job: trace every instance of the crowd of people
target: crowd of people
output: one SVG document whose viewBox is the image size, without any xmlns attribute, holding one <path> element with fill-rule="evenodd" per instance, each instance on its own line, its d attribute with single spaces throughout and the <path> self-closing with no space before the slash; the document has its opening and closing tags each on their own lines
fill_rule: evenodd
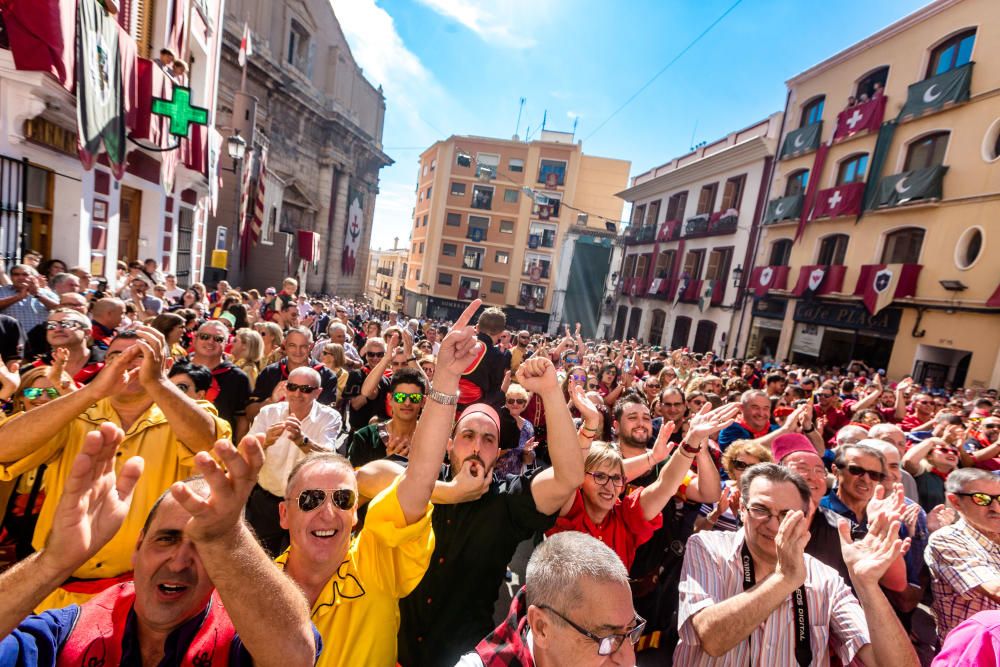
<svg viewBox="0 0 1000 667">
<path fill-rule="evenodd" d="M 996 389 L 924 386 L 910 378 L 890 378 L 856 360 L 836 369 L 732 358 L 629 341 L 587 340 L 578 324 L 555 335 L 509 329 L 504 311 L 473 301 L 453 323 L 375 312 L 365 299 L 302 295 L 295 278 L 263 291 L 179 284 L 152 260 L 120 265 L 114 286 L 81 268 L 32 254 L 0 276 L 0 600 L 0 664 L 310 664 L 354 666 L 748 665 L 996 665 L 1000 660 L 995 628 L 1000 620 L 1000 412 Z M 920 609 L 931 609 L 937 637 L 921 641 L 914 620 Z M 518 584 L 506 617 L 494 617 L 498 591 L 510 580 Z M 532 551 L 523 578 L 510 572 L 516 551 Z"/>
</svg>

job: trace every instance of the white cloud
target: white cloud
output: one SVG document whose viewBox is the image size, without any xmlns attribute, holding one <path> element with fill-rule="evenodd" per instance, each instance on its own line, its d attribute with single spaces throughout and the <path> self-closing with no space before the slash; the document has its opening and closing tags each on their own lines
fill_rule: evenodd
<svg viewBox="0 0 1000 667">
<path fill-rule="evenodd" d="M 474 33 L 486 43 L 520 49 L 530 48 L 536 45 L 536 39 L 525 30 L 532 23 L 525 19 L 530 16 L 532 21 L 537 21 L 539 9 L 537 0 L 503 0 L 499 2 L 495 0 L 418 0 L 423 4 L 440 15 L 455 21 Z"/>
</svg>

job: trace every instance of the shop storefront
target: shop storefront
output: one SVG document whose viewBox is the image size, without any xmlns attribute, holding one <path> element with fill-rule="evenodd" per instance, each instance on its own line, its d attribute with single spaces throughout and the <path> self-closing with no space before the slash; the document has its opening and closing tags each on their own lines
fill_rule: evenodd
<svg viewBox="0 0 1000 667">
<path fill-rule="evenodd" d="M 888 367 L 902 312 L 899 308 L 886 308 L 873 317 L 861 304 L 827 302 L 816 300 L 803 300 L 796 303 L 793 318 L 795 323 L 790 350 L 791 362 L 817 366 L 842 365 L 851 360 L 861 360 L 871 367 L 883 369 Z"/>
<path fill-rule="evenodd" d="M 755 357 L 767 360 L 774 360 L 777 353 L 784 318 L 786 313 L 788 303 L 787 299 L 769 297 L 752 300 L 752 317 L 748 342 L 745 353 L 747 358 Z"/>
</svg>

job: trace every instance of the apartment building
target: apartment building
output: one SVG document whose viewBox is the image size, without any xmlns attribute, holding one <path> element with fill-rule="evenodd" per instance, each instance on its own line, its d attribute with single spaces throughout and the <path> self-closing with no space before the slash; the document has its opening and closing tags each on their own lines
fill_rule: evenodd
<svg viewBox="0 0 1000 667">
<path fill-rule="evenodd" d="M 452 136 L 429 147 L 420 157 L 408 269 L 404 289 L 405 313 L 415 316 L 449 320 L 460 314 L 470 300 L 481 297 L 486 305 L 504 307 L 510 326 L 545 332 L 564 322 L 580 322 L 592 336 L 600 313 L 604 282 L 610 270 L 613 237 L 617 234 L 623 204 L 614 195 L 627 184 L 630 162 L 587 155 L 569 133 L 542 131 L 540 138 L 530 142 L 470 136 Z M 562 262 L 570 270 L 559 270 Z"/>
<path fill-rule="evenodd" d="M 370 263 L 367 295 L 376 310 L 392 313 L 403 310 L 403 284 L 407 271 L 408 249 L 395 247 L 388 250 L 370 250 Z"/>
<path fill-rule="evenodd" d="M 725 355 L 737 325 L 745 278 L 744 267 L 751 265 L 753 244 L 764 205 L 771 166 L 781 128 L 782 113 L 776 114 L 634 177 L 630 188 L 617 194 L 632 205 L 631 221 L 624 237 L 625 251 L 617 282 L 618 299 L 611 307 L 615 313 L 611 336 L 616 339 L 633 338 L 673 348 L 689 347 L 698 352 L 714 351 Z"/>
<path fill-rule="evenodd" d="M 891 379 L 911 374 L 917 379 L 958 386 L 1000 386 L 1000 274 L 993 260 L 1000 245 L 1000 6 L 992 0 L 938 0 L 789 80 L 785 124 L 758 251 L 748 287 L 755 297 L 747 307 L 745 342 L 738 353 L 818 364 L 834 364 L 857 358 L 886 371 Z"/>
</svg>

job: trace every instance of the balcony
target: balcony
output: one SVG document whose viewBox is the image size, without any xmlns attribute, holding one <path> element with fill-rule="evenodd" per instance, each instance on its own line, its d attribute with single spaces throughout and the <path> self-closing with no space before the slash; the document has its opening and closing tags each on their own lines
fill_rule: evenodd
<svg viewBox="0 0 1000 667">
<path fill-rule="evenodd" d="M 940 200 L 943 195 L 943 178 L 948 169 L 944 164 L 931 167 L 903 172 L 882 178 L 876 191 L 872 208 L 878 209 L 885 208 L 891 208 L 914 203 L 926 203 Z"/>
<path fill-rule="evenodd" d="M 714 306 L 718 306 L 722 305 L 726 291 L 726 286 L 725 281 L 719 280 L 713 280 L 712 289 L 710 301 L 710 305 Z M 704 293 L 704 285 L 702 290 Z"/>
<path fill-rule="evenodd" d="M 802 296 L 807 294 L 822 295 L 838 293 L 842 292 L 847 267 L 843 265 L 806 265 L 801 267 L 797 283 L 791 293 L 796 296 Z"/>
<path fill-rule="evenodd" d="M 774 199 L 769 202 L 765 214 L 763 224 L 773 224 L 787 220 L 799 220 L 804 199 L 803 193 L 793 195 Z"/>
<path fill-rule="evenodd" d="M 720 211 L 712 215 L 709 222 L 709 233 L 715 235 L 719 235 L 735 233 L 738 228 L 738 212 L 733 209 L 725 211 Z"/>
<path fill-rule="evenodd" d="M 639 229 L 638 238 L 638 243 L 647 243 L 655 241 L 656 229 L 655 225 L 645 225 Z"/>
<path fill-rule="evenodd" d="M 780 155 L 780 159 L 789 159 L 812 151 L 817 149 L 819 145 L 822 132 L 822 123 L 821 121 L 791 131 L 786 134 L 782 147 Z"/>
<path fill-rule="evenodd" d="M 674 241 L 679 239 L 682 226 L 682 220 L 676 220 L 666 221 L 661 224 L 656 240 L 662 242 Z"/>
<path fill-rule="evenodd" d="M 458 299 L 472 301 L 479 297 L 479 290 L 468 287 L 460 287 L 458 291 Z"/>
<path fill-rule="evenodd" d="M 974 63 L 971 62 L 938 75 L 910 85 L 908 89 L 907 99 L 900 112 L 899 120 L 908 120 L 940 109 L 946 106 L 960 103 L 969 99 L 973 67 Z"/>
<path fill-rule="evenodd" d="M 689 280 L 685 287 L 682 282 L 683 291 L 680 296 L 680 301 L 686 303 L 697 303 L 701 295 L 702 281 L 698 280 Z"/>
<path fill-rule="evenodd" d="M 865 132 L 877 132 L 883 120 L 887 101 L 887 97 L 883 94 L 872 99 L 867 102 L 847 107 L 838 114 L 836 127 L 833 138 L 834 142 L 844 140 L 852 136 Z"/>
<path fill-rule="evenodd" d="M 814 204 L 809 219 L 814 220 L 820 218 L 834 218 L 842 216 L 856 216 L 860 214 L 862 208 L 865 183 L 860 181 L 838 185 L 834 187 L 821 190 L 817 192 Z"/>
<path fill-rule="evenodd" d="M 697 236 L 707 233 L 710 219 L 710 214 L 706 213 L 704 214 L 700 214 L 688 219 L 685 224 L 683 237 Z"/>
</svg>

